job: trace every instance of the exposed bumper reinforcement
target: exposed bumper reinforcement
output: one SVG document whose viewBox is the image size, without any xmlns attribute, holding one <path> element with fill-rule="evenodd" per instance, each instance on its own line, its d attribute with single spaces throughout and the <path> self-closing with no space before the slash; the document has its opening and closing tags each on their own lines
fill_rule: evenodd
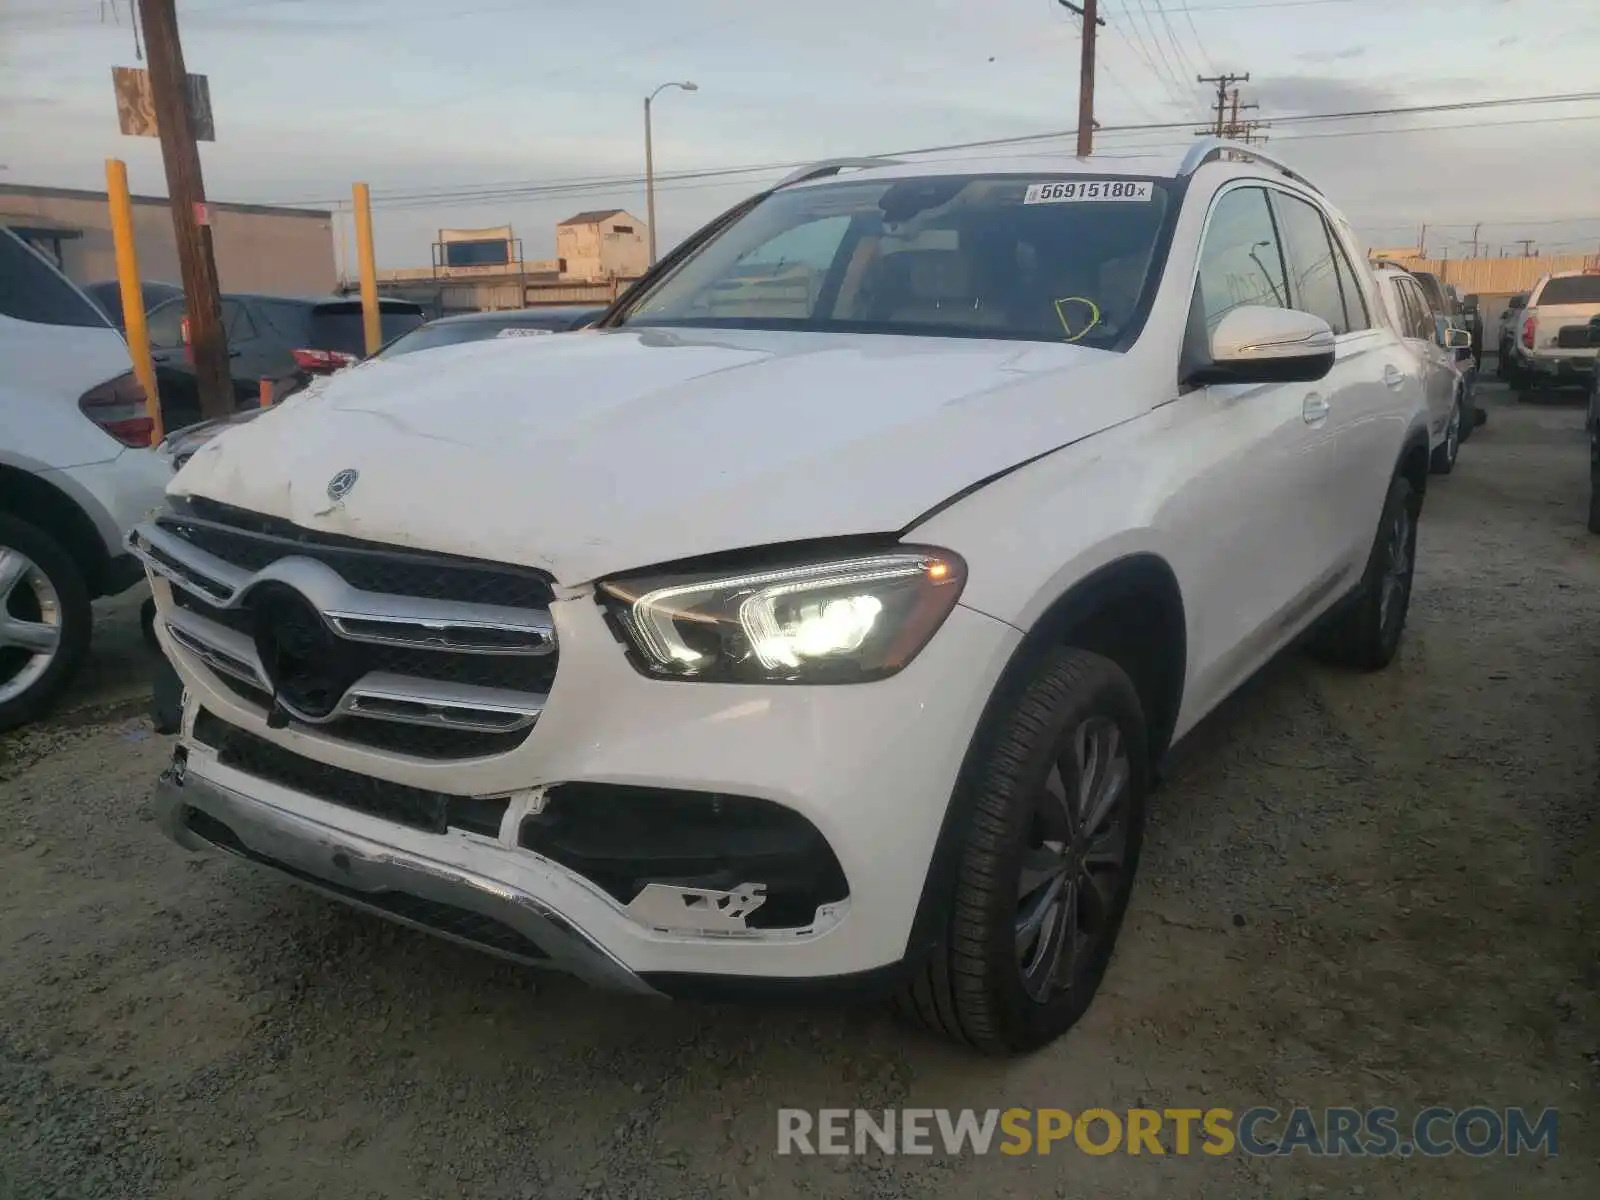
<svg viewBox="0 0 1600 1200">
<path fill-rule="evenodd" d="M 342 831 L 259 801 L 178 768 L 163 773 L 153 798 L 158 822 L 165 833 L 188 850 L 217 849 L 270 868 L 319 893 L 408 926 L 524 964 L 564 971 L 599 987 L 653 996 L 661 994 L 544 902 L 497 881 Z"/>
</svg>

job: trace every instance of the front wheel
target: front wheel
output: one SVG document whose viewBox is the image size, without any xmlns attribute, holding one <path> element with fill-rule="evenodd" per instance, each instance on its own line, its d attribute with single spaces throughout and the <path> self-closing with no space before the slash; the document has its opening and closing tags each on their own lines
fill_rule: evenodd
<svg viewBox="0 0 1600 1200">
<path fill-rule="evenodd" d="M 900 1011 L 937 1032 L 988 1054 L 1015 1054 L 1035 1049 L 1064 1034 L 1088 1009 L 1106 969 L 1127 907 L 1140 850 L 1149 770 L 1145 719 L 1135 688 L 1119 666 L 1096 654 L 1061 646 L 1045 655 L 1000 730 L 965 799 L 972 807 L 954 884 L 950 924 L 941 946 L 896 1000 Z"/>
<path fill-rule="evenodd" d="M 1405 476 L 1396 475 L 1392 481 L 1383 510 L 1375 542 L 1360 589 L 1330 623 L 1313 638 L 1308 649 L 1321 660 L 1368 672 L 1386 668 L 1397 653 L 1409 608 L 1416 553 L 1416 529 L 1422 500 Z"/>
<path fill-rule="evenodd" d="M 42 716 L 76 675 L 88 648 L 93 614 L 85 584 L 76 563 L 54 539 L 31 524 L 0 514 L 0 731 L 12 729 Z"/>
</svg>

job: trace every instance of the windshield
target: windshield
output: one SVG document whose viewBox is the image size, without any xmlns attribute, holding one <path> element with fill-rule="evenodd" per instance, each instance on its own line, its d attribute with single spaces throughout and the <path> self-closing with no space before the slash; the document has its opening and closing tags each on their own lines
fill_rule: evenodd
<svg viewBox="0 0 1600 1200">
<path fill-rule="evenodd" d="M 630 303 L 622 324 L 629 326 L 688 325 L 1038 340 L 1114 348 L 1139 331 L 1158 272 L 1158 250 L 1172 201 L 1167 184 L 1158 180 L 1005 176 L 926 177 L 889 181 L 854 181 L 780 191 L 761 202 Z"/>
<path fill-rule="evenodd" d="M 1600 304 L 1600 274 L 1558 277 L 1548 280 L 1538 298 L 1538 305 L 1543 306 L 1562 304 Z"/>
<path fill-rule="evenodd" d="M 316 308 L 311 315 L 309 334 L 314 348 L 364 356 L 366 347 L 362 312 L 359 304 L 351 306 L 329 306 Z M 424 319 L 420 309 L 392 309 L 385 305 L 380 307 L 380 342 L 386 342 L 395 339 L 422 324 Z"/>
</svg>

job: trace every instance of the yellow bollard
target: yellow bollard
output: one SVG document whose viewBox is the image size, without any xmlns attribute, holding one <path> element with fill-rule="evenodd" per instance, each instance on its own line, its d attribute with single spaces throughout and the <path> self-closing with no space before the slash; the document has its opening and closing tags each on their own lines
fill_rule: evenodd
<svg viewBox="0 0 1600 1200">
<path fill-rule="evenodd" d="M 153 422 L 151 444 L 158 444 L 164 436 L 160 401 L 150 349 L 133 226 L 132 211 L 125 163 L 119 159 L 106 159 L 108 195 L 125 330 L 135 375 L 145 393 L 147 412 Z"/>
<path fill-rule="evenodd" d="M 369 187 L 364 182 L 353 185 L 353 201 L 363 314 L 366 351 L 369 355 L 375 353 L 382 344 L 380 314 L 376 283 L 375 255 L 372 233 Z"/>
</svg>

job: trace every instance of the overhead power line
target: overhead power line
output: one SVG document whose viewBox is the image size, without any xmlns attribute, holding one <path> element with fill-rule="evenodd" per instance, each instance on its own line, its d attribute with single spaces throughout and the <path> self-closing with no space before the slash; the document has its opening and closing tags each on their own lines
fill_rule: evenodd
<svg viewBox="0 0 1600 1200">
<path fill-rule="evenodd" d="M 533 197 L 546 194 L 570 194 L 602 188 L 643 187 L 643 175 L 489 182 L 442 189 L 374 191 L 374 206 L 387 208 L 406 201 L 436 202 Z M 1311 124 L 1335 121 L 1600 101 L 1600 91 L 1591 91 L 1334 112 L 1290 115 L 1271 118 L 1275 126 Z M 881 152 L 882 157 L 907 157 L 995 147 L 1012 147 L 1076 137 L 1076 129 L 1061 130 Z M 660 182 L 734 177 L 797 168 L 813 159 L 735 165 L 657 175 Z M 1102 126 L 1100 134 L 1128 134 L 1192 129 L 1189 120 Z M 318 198 L 281 202 L 288 206 L 310 206 L 343 202 Z M 1373 129 L 1360 129 L 1319 136 L 1355 136 L 1386 131 Z"/>
</svg>

